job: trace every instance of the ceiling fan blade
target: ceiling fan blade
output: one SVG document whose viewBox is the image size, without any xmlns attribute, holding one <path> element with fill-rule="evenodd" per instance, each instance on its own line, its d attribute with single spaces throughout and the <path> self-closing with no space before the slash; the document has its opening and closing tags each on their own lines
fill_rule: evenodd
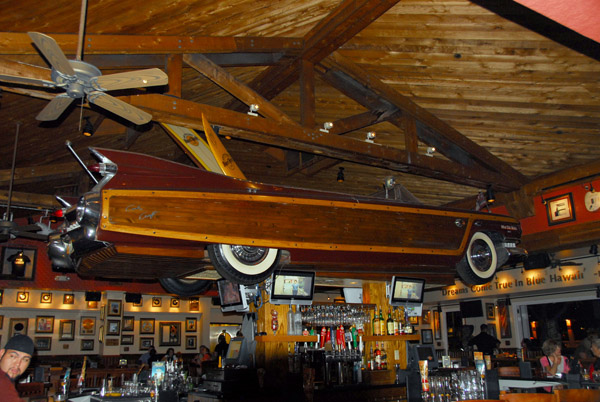
<svg viewBox="0 0 600 402">
<path fill-rule="evenodd" d="M 36 117 L 37 120 L 42 121 L 49 121 L 56 120 L 66 109 L 74 99 L 65 94 L 61 94 L 53 98 L 46 106 Z"/>
<path fill-rule="evenodd" d="M 75 76 L 76 74 L 68 60 L 61 49 L 53 38 L 44 34 L 36 32 L 28 32 L 28 34 L 40 51 L 46 58 L 54 69 L 63 74 L 71 76 Z"/>
<path fill-rule="evenodd" d="M 137 125 L 141 125 L 151 121 L 153 116 L 137 108 L 112 96 L 100 91 L 95 91 L 88 94 L 88 101 L 101 107 L 111 112 L 128 120 Z"/>
<path fill-rule="evenodd" d="M 8 75 L 4 74 L 0 74 L 0 81 L 4 82 L 8 82 L 26 85 L 40 86 L 47 87 L 54 87 L 55 83 L 51 81 L 42 80 L 33 78 L 24 77 Z"/>
<path fill-rule="evenodd" d="M 153 69 L 137 70 L 128 72 L 105 75 L 92 78 L 90 82 L 95 89 L 105 91 L 134 88 L 153 86 L 164 85 L 168 84 L 168 76 L 161 70 L 157 68 L 151 68 Z"/>
</svg>

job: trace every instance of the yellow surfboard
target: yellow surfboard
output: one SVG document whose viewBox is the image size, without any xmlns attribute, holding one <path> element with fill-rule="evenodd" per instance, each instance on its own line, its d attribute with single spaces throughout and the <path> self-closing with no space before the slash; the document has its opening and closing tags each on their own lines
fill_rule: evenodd
<svg viewBox="0 0 600 402">
<path fill-rule="evenodd" d="M 246 178 L 233 159 L 221 142 L 204 115 L 202 115 L 203 126 L 208 143 L 221 169 L 225 175 L 245 180 Z"/>
<path fill-rule="evenodd" d="M 193 130 L 183 127 L 165 123 L 161 123 L 169 135 L 178 143 L 182 146 L 188 155 L 197 166 L 202 167 L 209 171 L 226 174 L 224 173 L 216 159 L 209 145 Z"/>
</svg>

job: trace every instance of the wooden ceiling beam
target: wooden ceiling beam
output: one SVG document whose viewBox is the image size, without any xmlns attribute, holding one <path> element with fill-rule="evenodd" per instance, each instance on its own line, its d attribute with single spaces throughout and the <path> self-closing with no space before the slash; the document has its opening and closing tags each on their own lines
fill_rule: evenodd
<svg viewBox="0 0 600 402">
<path fill-rule="evenodd" d="M 71 177 L 80 174 L 81 170 L 80 166 L 75 162 L 70 163 L 64 163 L 49 165 L 30 167 L 16 168 L 14 176 L 14 184 L 22 184 L 38 182 L 46 180 L 49 178 Z M 5 170 L 0 170 L 0 186 L 9 185 L 11 177 L 11 172 L 10 168 Z"/>
<path fill-rule="evenodd" d="M 135 106 L 140 107 L 151 113 L 154 119 L 161 122 L 175 124 L 195 129 L 203 130 L 201 118 L 202 114 L 213 124 L 234 128 L 231 134 L 240 138 L 265 144 L 307 152 L 367 165 L 454 182 L 476 187 L 481 187 L 490 182 L 499 183 L 498 191 L 506 191 L 510 189 L 503 185 L 500 175 L 482 170 L 470 169 L 450 161 L 410 154 L 398 149 L 307 129 L 295 124 L 288 124 L 216 107 L 156 94 L 147 94 L 120 98 Z"/>
<path fill-rule="evenodd" d="M 5 57 L 0 57 L 0 75 L 8 75 L 29 78 L 51 81 L 51 70 L 47 68 L 35 66 L 29 64 L 25 64 L 13 61 Z"/>
<path fill-rule="evenodd" d="M 31 208 L 50 209 L 60 208 L 61 206 L 53 195 L 32 193 L 19 192 L 13 191 L 11 195 L 11 205 Z M 0 190 L 0 204 L 4 204 L 8 202 L 8 191 Z"/>
<path fill-rule="evenodd" d="M 528 179 L 505 162 L 463 135 L 451 126 L 428 111 L 382 82 L 379 78 L 369 73 L 336 52 L 320 63 L 326 68 L 340 71 L 357 81 L 366 88 L 372 91 L 378 96 L 393 104 L 407 114 L 413 116 L 421 127 L 417 127 L 420 135 L 427 133 L 429 137 L 423 139 L 432 140 L 437 135 L 441 144 L 453 144 L 459 147 L 482 166 L 500 173 L 513 189 L 528 182 Z M 450 158 L 456 155 L 445 155 Z"/>
<path fill-rule="evenodd" d="M 174 54 L 197 53 L 221 53 L 244 52 L 255 53 L 259 52 L 280 53 L 292 52 L 297 53 L 303 48 L 304 42 L 302 38 L 268 37 L 217 37 L 195 36 L 133 35 L 101 35 L 87 34 L 85 38 L 86 45 L 84 51 L 85 55 L 100 54 Z M 0 32 L 0 54 L 38 54 L 27 33 Z M 52 38 L 54 38 L 65 54 L 74 56 L 77 49 L 78 34 L 51 34 Z"/>
</svg>

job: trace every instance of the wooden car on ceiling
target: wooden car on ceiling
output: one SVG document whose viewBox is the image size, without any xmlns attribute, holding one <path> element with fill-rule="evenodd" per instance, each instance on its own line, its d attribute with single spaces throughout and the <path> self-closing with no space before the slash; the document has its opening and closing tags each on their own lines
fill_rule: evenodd
<svg viewBox="0 0 600 402">
<path fill-rule="evenodd" d="M 330 272 L 359 273 L 368 270 L 389 274 L 408 274 L 418 276 L 424 273 L 457 273 L 466 284 L 488 283 L 500 267 L 524 256 L 526 252 L 519 247 L 521 231 L 518 221 L 510 217 L 479 212 L 411 205 L 392 200 L 269 185 L 227 176 L 141 154 L 106 149 L 90 148 L 99 163 L 90 167 L 90 171 L 98 173 L 103 177 L 92 190 L 81 197 L 78 203 L 65 208 L 65 222 L 58 232 L 51 236 L 48 252 L 55 269 L 74 269 L 84 275 L 125 278 L 159 278 L 166 290 L 183 295 L 199 294 L 208 288 L 211 281 L 186 281 L 185 277 L 204 268 L 201 264 L 206 251 L 210 262 L 222 277 L 241 284 L 256 284 L 269 277 L 274 269 L 284 264 L 314 270 L 320 275 Z"/>
</svg>

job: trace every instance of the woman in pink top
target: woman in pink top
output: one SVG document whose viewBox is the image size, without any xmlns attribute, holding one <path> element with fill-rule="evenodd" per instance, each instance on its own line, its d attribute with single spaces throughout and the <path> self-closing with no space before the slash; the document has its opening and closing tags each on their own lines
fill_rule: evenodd
<svg viewBox="0 0 600 402">
<path fill-rule="evenodd" d="M 561 355 L 561 343 L 552 339 L 547 339 L 542 346 L 542 350 L 545 356 L 540 359 L 540 363 L 546 376 L 550 377 L 555 375 L 569 372 L 568 358 Z"/>
</svg>

